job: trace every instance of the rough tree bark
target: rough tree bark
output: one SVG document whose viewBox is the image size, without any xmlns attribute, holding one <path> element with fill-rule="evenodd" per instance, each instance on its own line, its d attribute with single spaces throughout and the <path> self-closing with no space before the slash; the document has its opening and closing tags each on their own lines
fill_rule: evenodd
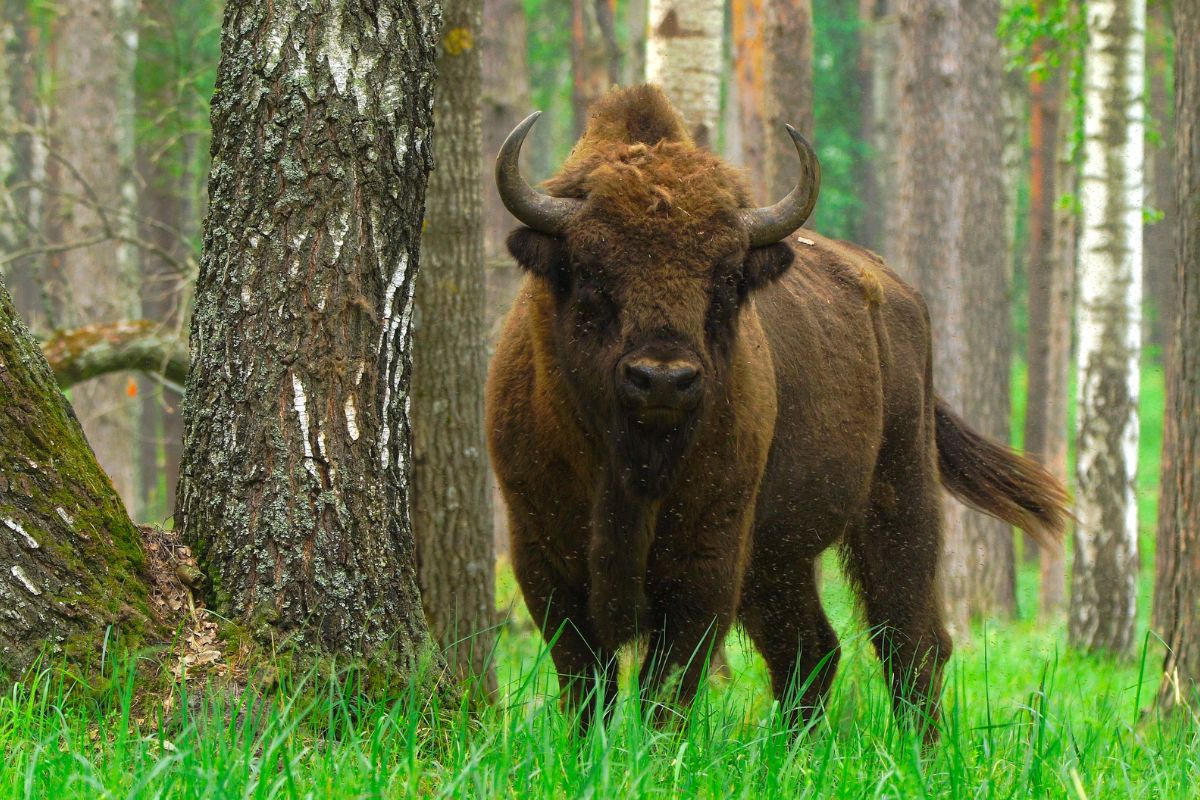
<svg viewBox="0 0 1200 800">
<path fill-rule="evenodd" d="M 861 243 L 883 255 L 891 263 L 897 259 L 896 244 L 897 217 L 894 208 L 899 188 L 896 184 L 897 172 L 897 59 L 899 36 L 899 28 L 894 0 L 860 0 L 860 28 L 859 71 L 862 88 L 862 136 L 870 148 L 870 157 L 863 160 L 859 172 L 862 206 Z"/>
<path fill-rule="evenodd" d="M 480 112 L 481 58 L 475 44 L 481 21 L 482 0 L 444 0 L 444 26 L 434 110 L 436 128 L 433 146 L 436 167 L 429 180 L 422 247 L 422 266 L 417 285 L 413 364 L 412 423 L 414 444 L 413 525 L 418 550 L 419 578 L 426 618 L 455 672 L 476 679 L 489 694 L 497 689 L 493 662 L 495 639 L 495 554 L 492 531 L 491 488 L 483 425 L 483 390 L 486 374 L 485 284 L 482 227 L 482 177 Z"/>
<path fill-rule="evenodd" d="M 47 648 L 49 653 L 92 664 L 107 627 L 114 624 L 130 646 L 158 637 L 157 623 L 148 605 L 139 536 L 112 485 L 96 461 L 72 409 L 61 392 L 35 340 L 17 316 L 4 283 L 0 279 L 0 619 L 0 671 L 18 675 Z"/>
<path fill-rule="evenodd" d="M 1133 646 L 1137 595 L 1138 533 L 1135 488 L 1138 441 L 1138 406 L 1142 269 L 1143 97 L 1145 0 L 1092 0 L 1087 7 L 1088 42 L 1084 91 L 1084 158 L 1081 181 L 1080 277 L 1078 298 L 1076 515 L 1075 544 L 1069 623 L 1071 645 L 1088 650 L 1126 656 Z"/>
<path fill-rule="evenodd" d="M 1187 701 L 1194 703 L 1196 687 L 1200 684 L 1200 49 L 1181 45 L 1200 41 L 1200 1 L 1176 0 L 1174 10 L 1175 41 L 1180 44 L 1175 53 L 1175 106 L 1176 264 L 1174 328 L 1169 360 L 1156 563 L 1155 626 L 1168 648 L 1158 703 L 1168 709 Z"/>
<path fill-rule="evenodd" d="M 184 404 L 185 442 L 175 518 L 213 580 L 215 607 L 262 639 L 390 661 L 407 668 L 431 644 L 418 595 L 408 502 L 411 455 L 409 422 L 410 333 L 423 201 L 431 157 L 433 75 L 441 7 L 435 0 L 384 0 L 369 12 L 344 0 L 231 1 L 226 5 L 214 102 L 210 202 L 191 333 L 192 362 Z"/>
<path fill-rule="evenodd" d="M 648 0 L 649 28 L 646 63 L 647 81 L 661 86 L 687 124 L 694 140 L 702 146 L 716 147 L 720 104 L 724 3 L 719 0 Z"/>
<path fill-rule="evenodd" d="M 987 434 L 1007 439 L 1008 293 L 1006 282 L 1003 184 L 1000 172 L 1000 125 L 995 100 L 999 91 L 999 51 L 994 32 L 999 5 L 987 0 L 962 8 L 950 0 L 909 0 L 899 5 L 899 151 L 907 155 L 899 161 L 898 264 L 926 295 L 933 327 L 935 386 L 948 401 Z M 1011 534 L 947 498 L 945 505 L 943 580 L 948 620 L 958 635 L 967 633 L 970 613 L 1008 613 L 1012 610 L 1014 572 Z M 981 225 L 975 221 L 993 219 L 997 224 Z"/>
</svg>

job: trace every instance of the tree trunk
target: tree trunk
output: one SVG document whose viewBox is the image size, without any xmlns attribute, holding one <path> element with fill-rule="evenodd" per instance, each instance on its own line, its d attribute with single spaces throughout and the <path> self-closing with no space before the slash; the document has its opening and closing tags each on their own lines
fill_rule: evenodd
<svg viewBox="0 0 1200 800">
<path fill-rule="evenodd" d="M 765 36 L 766 108 L 764 142 L 764 160 L 767 203 L 773 203 L 786 196 L 795 187 L 799 176 L 795 148 L 784 128 L 788 123 L 812 141 L 814 134 L 813 105 L 813 21 L 811 0 L 765 0 Z"/>
<path fill-rule="evenodd" d="M 32 336 L 17 316 L 4 283 L 0 279 L 0 565 L 0 666 L 0 671 L 15 674 L 26 670 L 47 647 L 50 654 L 94 665 L 108 626 L 116 625 L 131 648 L 157 638 L 157 624 L 148 604 L 139 537 L 112 485 L 96 461 L 77 420 Z"/>
<path fill-rule="evenodd" d="M 1074 204 L 1056 203 L 1052 213 L 1052 239 L 1049 256 L 1044 265 L 1048 279 L 1045 288 L 1047 298 L 1046 315 L 1043 398 L 1038 399 L 1045 423 L 1039 435 L 1039 451 L 1033 451 L 1027 437 L 1026 450 L 1040 455 L 1046 467 L 1066 483 L 1068 476 L 1068 412 L 1070 387 L 1072 330 L 1077 252 L 1077 222 Z M 1039 548 L 1040 593 L 1039 604 L 1042 615 L 1047 618 L 1058 615 L 1065 606 L 1065 583 L 1066 573 L 1064 548 Z M 1057 136 L 1054 187 L 1058 195 L 1078 196 L 1079 175 L 1073 156 L 1071 121 L 1063 112 L 1069 87 L 1064 79 L 1059 86 L 1059 122 Z"/>
<path fill-rule="evenodd" d="M 129 178 L 132 123 L 132 54 L 125 39 L 132 21 L 128 1 L 81 0 L 59 7 L 56 76 L 57 123 L 51 157 L 60 166 L 60 191 L 55 198 L 61 223 L 59 241 L 73 248 L 61 254 L 56 293 L 63 312 L 58 324 L 68 327 L 139 316 L 133 250 L 120 240 L 129 234 Z M 127 393 L 129 378 L 115 375 L 79 387 L 73 394 L 73 402 L 89 441 L 127 506 L 134 509 L 137 497 L 135 436 L 136 400 Z"/>
<path fill-rule="evenodd" d="M 385 0 L 369 15 L 343 0 L 257 2 L 232 0 L 225 7 L 221 56 L 214 97 L 210 200 L 191 337 L 192 364 L 184 404 L 185 442 L 175 516 L 185 538 L 195 544 L 215 588 L 217 611 L 244 623 L 259 638 L 397 663 L 407 669 L 430 643 L 419 600 L 408 502 L 411 454 L 409 422 L 410 328 L 425 187 L 431 165 L 432 82 L 440 22 L 439 5 L 431 0 Z"/>
<path fill-rule="evenodd" d="M 511 131 L 532 109 L 530 94 L 524 7 L 521 0 L 484 0 L 484 26 L 481 32 L 483 115 L 482 120 L 484 161 L 489 170 L 504 140 Z M 484 184 L 485 217 L 484 246 L 487 260 L 506 257 L 505 238 L 514 226 L 514 221 L 500 200 L 493 180 L 485 179 Z"/>
<path fill-rule="evenodd" d="M 1176 249 L 1174 329 L 1170 351 L 1162 465 L 1162 493 L 1159 506 L 1155 606 L 1156 627 L 1168 647 L 1159 702 L 1168 709 L 1189 700 L 1194 703 L 1196 686 L 1200 683 L 1200 441 L 1200 49 L 1182 44 L 1200 42 L 1200 1 L 1176 0 L 1174 11 L 1175 39 L 1175 129 Z"/>
<path fill-rule="evenodd" d="M 1147 128 L 1146 151 L 1147 206 L 1159 212 L 1156 219 L 1147 220 L 1144 226 L 1144 285 L 1151 312 L 1150 318 L 1143 323 L 1143 341 L 1165 349 L 1173 332 L 1175 252 L 1175 196 L 1173 150 L 1174 146 L 1171 87 L 1170 48 L 1171 4 L 1166 2 L 1147 4 L 1147 80 L 1150 118 L 1154 135 Z M 1176 44 L 1176 49 L 1185 45 Z"/>
<path fill-rule="evenodd" d="M 649 30 L 646 65 L 647 82 L 661 86 L 688 126 L 694 140 L 699 146 L 716 147 L 720 107 L 720 91 L 722 68 L 722 48 L 724 21 L 724 4 L 719 0 L 692 0 L 686 3 L 679 0 L 648 0 Z"/>
<path fill-rule="evenodd" d="M 894 0 L 860 0 L 860 59 L 859 66 L 863 103 L 861 118 L 863 138 L 870 148 L 870 156 L 861 163 L 859 172 L 862 207 L 861 243 L 883 255 L 886 260 L 894 263 L 897 259 L 897 218 L 894 202 L 898 196 L 897 175 L 897 62 L 899 30 Z"/>
<path fill-rule="evenodd" d="M 1144 0 L 1092 0 L 1087 7 L 1088 35 L 1084 92 L 1084 159 L 1081 184 L 1082 217 L 1078 306 L 1077 489 L 1075 546 L 1069 628 L 1072 646 L 1126 656 L 1133 646 L 1137 595 L 1138 535 L 1135 484 L 1137 462 L 1142 240 Z"/>
<path fill-rule="evenodd" d="M 483 424 L 483 389 L 486 376 L 485 282 L 482 231 L 482 189 L 480 108 L 481 58 L 473 43 L 480 28 L 482 0 L 446 0 L 444 7 L 444 36 L 439 60 L 435 107 L 434 169 L 429 182 L 422 248 L 422 268 L 417 284 L 414 350 L 412 423 L 414 443 L 413 526 L 418 548 L 419 576 L 423 605 L 432 632 L 447 653 L 447 661 L 459 674 L 478 679 L 487 693 L 495 692 L 495 552 L 493 547 L 491 493 Z"/>
<path fill-rule="evenodd" d="M 620 55 L 616 48 L 614 10 L 611 0 L 572 0 L 572 102 L 575 138 L 581 136 L 586 126 L 588 112 L 592 104 L 609 88 L 620 81 Z"/>
<path fill-rule="evenodd" d="M 625 10 L 627 38 L 626 55 L 624 63 L 624 85 L 636 85 L 646 81 L 647 10 L 647 0 L 628 0 L 624 5 Z"/>
<path fill-rule="evenodd" d="M 1007 439 L 1008 311 L 1003 224 L 979 225 L 976 220 L 1002 220 L 1004 212 L 999 115 L 995 101 L 1000 89 L 999 50 L 994 31 L 999 5 L 983 1 L 961 10 L 948 0 L 911 0 L 900 5 L 899 150 L 907 155 L 899 164 L 898 252 L 900 268 L 922 288 L 929 306 L 933 328 L 935 384 L 939 393 L 987 434 Z M 1012 613 L 1014 573 L 1011 532 L 947 499 L 945 509 L 943 586 L 949 621 L 957 634 L 965 634 L 970 613 Z"/>
<path fill-rule="evenodd" d="M 158 122 L 139 137 L 136 162 L 142 186 L 138 198 L 139 238 L 153 245 L 155 252 L 142 252 L 140 293 L 143 318 L 159 322 L 164 338 L 174 337 L 185 327 L 190 291 L 192 248 L 186 233 L 191 223 L 185 216 L 193 209 L 187 199 L 192 189 L 193 176 L 187 136 L 193 110 L 189 97 L 179 90 L 181 71 L 172 36 L 182 23 L 175 5 L 167 0 L 143 1 L 139 24 L 137 118 Z M 172 515 L 182 447 L 181 397 L 175 390 L 150 379 L 141 380 L 139 463 L 141 504 L 148 519 L 163 519 Z"/>
<path fill-rule="evenodd" d="M 768 205 L 774 201 L 767 199 L 765 156 L 766 129 L 767 85 L 763 0 L 732 0 L 730 17 L 733 51 L 733 90 L 729 93 L 736 98 L 739 124 L 733 138 L 737 141 L 735 162 L 744 168 L 753 201 L 758 205 Z"/>
</svg>

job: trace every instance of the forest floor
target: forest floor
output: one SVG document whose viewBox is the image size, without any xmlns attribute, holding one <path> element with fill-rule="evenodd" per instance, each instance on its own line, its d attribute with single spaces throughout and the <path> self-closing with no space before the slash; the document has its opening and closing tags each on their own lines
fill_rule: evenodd
<svg viewBox="0 0 1200 800">
<path fill-rule="evenodd" d="M 765 668 L 742 635 L 734 633 L 727 645 L 730 676 L 710 681 L 685 725 L 665 729 L 646 724 L 629 687 L 624 688 L 611 723 L 579 741 L 555 700 L 555 680 L 547 653 L 518 596 L 510 569 L 500 565 L 499 605 L 510 610 L 494 655 L 501 689 L 494 703 L 480 709 L 438 707 L 439 699 L 412 692 L 368 703 L 348 696 L 336 680 L 283 674 L 240 691 L 211 687 L 195 698 L 180 681 L 155 705 L 145 703 L 130 662 L 113 669 L 103 686 L 86 688 L 62 670 L 47 669 L 40 681 L 14 687 L 0 699 L 0 798 L 135 798 L 613 797 L 771 798 L 776 797 L 967 797 L 1194 798 L 1200 781 L 1200 722 L 1191 708 L 1163 720 L 1153 708 L 1162 652 L 1147 627 L 1153 562 L 1152 539 L 1161 417 L 1161 373 L 1150 371 L 1143 382 L 1142 526 L 1144 531 L 1138 652 L 1132 660 L 1117 662 L 1070 651 L 1063 622 L 1041 623 L 1036 619 L 1037 569 L 1023 565 L 1019 577 L 1020 618 L 977 624 L 968 642 L 960 640 L 948 670 L 941 744 L 930 753 L 892 722 L 890 696 L 835 558 L 826 559 L 823 595 L 844 649 L 825 719 L 796 739 L 783 728 L 771 700 Z"/>
</svg>

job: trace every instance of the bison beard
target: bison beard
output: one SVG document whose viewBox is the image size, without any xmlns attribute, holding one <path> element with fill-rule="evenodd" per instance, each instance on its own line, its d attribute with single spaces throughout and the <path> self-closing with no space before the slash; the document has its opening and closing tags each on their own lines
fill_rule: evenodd
<svg viewBox="0 0 1200 800">
<path fill-rule="evenodd" d="M 642 633 L 650 640 L 639 686 L 652 696 L 673 671 L 679 674 L 676 699 L 686 704 L 698 689 L 709 650 L 738 620 L 767 662 L 773 691 L 795 721 L 819 712 L 836 668 L 838 644 L 818 594 L 813 564 L 822 551 L 840 543 L 851 583 L 859 594 L 898 716 L 935 738 L 943 667 L 951 651 L 937 582 L 943 486 L 982 510 L 1058 542 L 1067 512 L 1064 487 L 1035 464 L 972 431 L 935 397 L 928 312 L 919 296 L 869 251 L 805 230 L 801 245 L 788 241 L 815 204 L 820 171 L 809 145 L 793 133 L 801 166 L 797 190 L 772 207 L 752 210 L 738 173 L 693 143 L 664 95 L 653 86 L 611 92 L 593 108 L 586 132 L 544 195 L 527 186 L 516 169 L 520 143 L 537 117 L 518 125 L 498 158 L 497 183 L 506 206 L 526 225 L 509 237 L 510 251 L 529 275 L 498 342 L 487 390 L 488 446 L 509 508 L 514 570 L 532 616 L 541 621 L 566 696 L 587 726 L 592 685 L 609 701 L 616 690 L 617 648 Z M 685 392 L 700 384 L 700 405 L 661 403 L 660 390 Z M 682 350 L 701 384 L 669 378 Z"/>
</svg>

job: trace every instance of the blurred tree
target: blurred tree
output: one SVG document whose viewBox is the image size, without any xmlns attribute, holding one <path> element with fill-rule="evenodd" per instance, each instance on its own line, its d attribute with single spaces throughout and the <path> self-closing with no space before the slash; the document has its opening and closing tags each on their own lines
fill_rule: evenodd
<svg viewBox="0 0 1200 800">
<path fill-rule="evenodd" d="M 615 30 L 615 0 L 572 0 L 572 102 L 575 137 L 581 136 L 586 125 L 588 111 L 594 101 L 621 79 L 621 58 Z"/>
<path fill-rule="evenodd" d="M 1126 656 L 1134 644 L 1138 556 L 1138 533 L 1135 482 L 1137 464 L 1139 363 L 1141 331 L 1145 0 L 1091 0 L 1087 7 L 1088 32 L 1084 94 L 1084 148 L 1081 190 L 1080 270 L 1078 298 L 1076 512 L 1077 516 L 1069 623 L 1071 645 L 1084 649 Z"/>
<path fill-rule="evenodd" d="M 984 433 L 1003 441 L 1008 439 L 1009 315 L 1004 221 L 1005 207 L 1000 161 L 1002 147 L 999 108 L 1001 61 L 996 32 L 999 3 L 980 0 L 961 7 L 947 0 L 906 0 L 899 4 L 900 38 L 899 151 L 907 155 L 899 163 L 898 249 L 900 270 L 914 280 L 928 302 L 933 329 L 935 387 Z M 1015 603 L 1015 569 L 1011 530 L 947 499 L 944 536 L 946 552 L 943 580 L 948 617 L 958 634 L 966 633 L 969 614 L 1012 614 Z"/>
<path fill-rule="evenodd" d="M 492 531 L 491 489 L 483 426 L 483 389 L 487 370 L 482 212 L 481 125 L 481 58 L 476 39 L 481 27 L 482 0 L 444 0 L 443 37 L 437 63 L 438 84 L 435 91 L 433 156 L 436 166 L 429 179 L 421 252 L 422 266 L 417 282 L 413 353 L 412 416 L 414 463 L 412 479 L 413 529 L 417 546 L 420 585 L 426 618 L 456 673 L 478 680 L 487 693 L 495 692 L 495 554 Z"/>
<path fill-rule="evenodd" d="M 869 148 L 869 157 L 858 160 L 856 169 L 862 207 L 862 218 L 857 238 L 864 245 L 880 253 L 890 262 L 896 259 L 897 224 L 898 216 L 893 209 L 898 192 L 896 184 L 897 152 L 897 55 L 899 31 L 895 0 L 860 0 L 859 8 L 861 46 L 859 50 L 858 71 L 861 95 L 861 136 Z"/>
<path fill-rule="evenodd" d="M 647 82 L 660 85 L 688 125 L 695 141 L 706 147 L 716 147 L 720 109 L 724 20 L 724 3 L 719 0 L 692 0 L 688 3 L 677 0 L 648 0 L 649 27 L 646 62 Z"/>
<path fill-rule="evenodd" d="M 623 4 L 625 18 L 626 40 L 623 84 L 628 85 L 635 85 L 646 81 L 647 0 L 628 0 Z"/>
<path fill-rule="evenodd" d="M 501 202 L 489 172 L 496 155 L 509 132 L 532 110 L 531 105 L 524 5 L 520 0 L 484 0 L 483 11 L 484 23 L 480 32 L 482 67 L 482 123 L 484 160 L 487 174 L 483 180 L 485 205 L 484 250 L 487 259 L 507 258 L 504 239 L 514 226 L 514 221 Z"/>
<path fill-rule="evenodd" d="M 434 62 L 440 27 L 440 4 L 429 0 L 387 0 L 366 16 L 345 0 L 279 0 L 269 5 L 250 0 L 230 0 L 225 7 L 220 64 L 214 94 L 210 201 L 191 332 L 192 363 L 184 403 L 185 440 L 175 517 L 184 537 L 195 546 L 214 585 L 213 607 L 265 641 L 383 660 L 407 670 L 431 644 L 417 589 L 415 554 L 408 508 L 411 455 L 409 420 L 410 331 L 426 180 L 430 169 Z"/>
<path fill-rule="evenodd" d="M 56 251 L 46 278 L 60 313 L 51 323 L 62 327 L 138 317 L 136 230 L 133 214 L 137 201 L 133 178 L 134 120 L 133 93 L 133 62 L 136 33 L 133 0 L 80 0 L 57 7 L 55 59 L 52 63 L 57 121 L 53 127 L 48 159 L 56 164 L 58 180 L 49 182 L 48 212 L 57 218 L 47 232 L 48 246 Z M 137 402 L 129 393 L 130 378 L 116 375 L 76 387 L 72 400 L 89 441 L 127 506 L 137 513 L 135 425 Z"/>
<path fill-rule="evenodd" d="M 66 398 L 62 395 L 36 342 L 16 314 L 4 283 L 0 278 L 0 561 L 4 566 L 0 576 L 0 673 L 18 675 L 47 653 L 96 667 L 102 641 L 114 627 L 122 643 L 134 648 L 157 636 L 159 626 L 149 606 L 139 536 L 113 487 L 101 469 Z"/>
<path fill-rule="evenodd" d="M 1145 134 L 1146 170 L 1146 202 L 1150 211 L 1144 219 L 1144 252 L 1143 279 L 1149 314 L 1143 325 L 1143 340 L 1163 350 L 1173 331 L 1175 234 L 1175 196 L 1173 151 L 1172 76 L 1171 66 L 1174 46 L 1171 30 L 1171 0 L 1147 0 L 1146 56 L 1148 113 Z"/>
<path fill-rule="evenodd" d="M 1174 0 L 1174 40 L 1192 45 L 1180 47 L 1175 52 L 1175 112 L 1174 151 L 1177 214 L 1175 218 L 1176 238 L 1173 333 L 1168 362 L 1168 382 L 1157 542 L 1154 625 L 1168 648 L 1158 703 L 1168 709 L 1184 704 L 1193 709 L 1200 680 L 1200 49 L 1193 44 L 1200 42 L 1200 0 Z"/>
</svg>

